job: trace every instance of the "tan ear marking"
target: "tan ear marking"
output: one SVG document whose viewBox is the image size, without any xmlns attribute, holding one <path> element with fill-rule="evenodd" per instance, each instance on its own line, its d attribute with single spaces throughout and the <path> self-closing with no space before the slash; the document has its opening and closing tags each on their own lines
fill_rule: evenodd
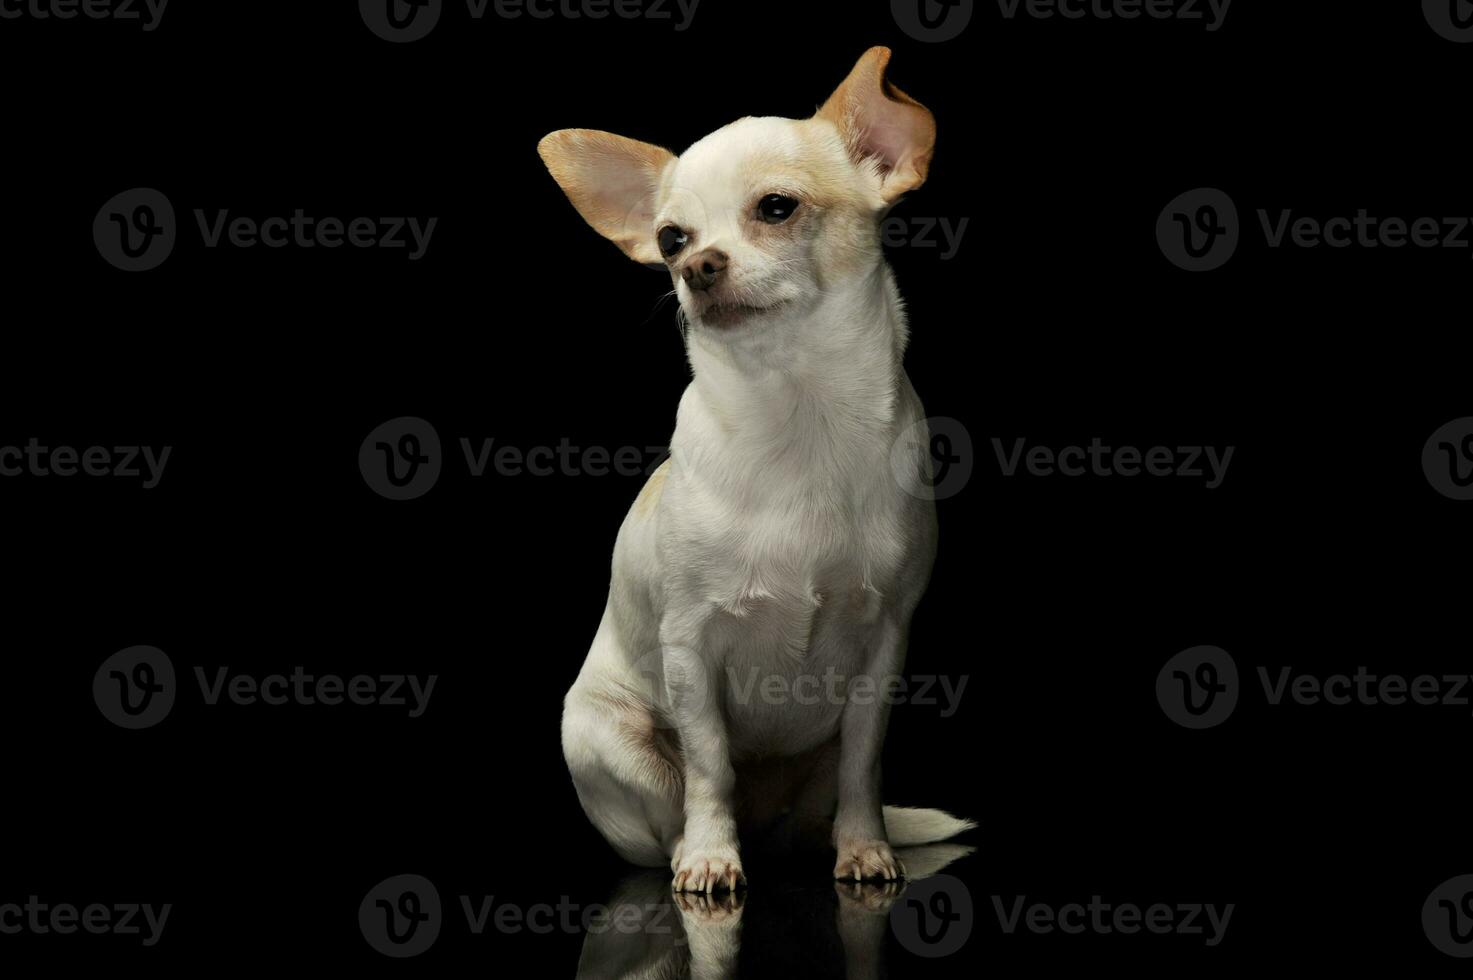
<svg viewBox="0 0 1473 980">
<path fill-rule="evenodd" d="M 539 142 L 538 152 L 554 179 L 590 226 L 620 247 L 631 258 L 646 265 L 663 263 L 655 242 L 652 227 L 659 185 L 667 167 L 675 162 L 675 155 L 664 148 L 596 130 L 566 129 L 549 134 Z"/>
<path fill-rule="evenodd" d="M 855 159 L 868 158 L 879 162 L 883 179 L 882 194 L 887 203 L 892 203 L 905 193 L 919 187 L 925 182 L 933 154 L 936 134 L 935 120 L 929 110 L 888 81 L 886 72 L 891 56 L 890 48 L 874 47 L 863 54 L 851 72 L 815 115 L 836 124 Z"/>
</svg>

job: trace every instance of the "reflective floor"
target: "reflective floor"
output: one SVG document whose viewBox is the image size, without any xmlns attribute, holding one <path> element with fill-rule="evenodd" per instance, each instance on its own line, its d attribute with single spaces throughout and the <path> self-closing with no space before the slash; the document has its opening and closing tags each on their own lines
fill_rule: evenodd
<svg viewBox="0 0 1473 980">
<path fill-rule="evenodd" d="M 774 869 L 749 869 L 759 885 L 735 895 L 672 894 L 669 872 L 643 871 L 623 879 L 606 902 L 610 914 L 601 927 L 588 931 L 576 974 L 582 980 L 625 978 L 714 978 L 759 977 L 771 980 L 792 976 L 862 978 L 948 974 L 936 961 L 964 943 L 970 930 L 970 908 L 964 920 L 944 870 L 971 854 L 974 848 L 952 843 L 897 851 L 909 874 L 907 882 L 888 885 L 833 882 L 814 874 L 773 874 Z"/>
</svg>

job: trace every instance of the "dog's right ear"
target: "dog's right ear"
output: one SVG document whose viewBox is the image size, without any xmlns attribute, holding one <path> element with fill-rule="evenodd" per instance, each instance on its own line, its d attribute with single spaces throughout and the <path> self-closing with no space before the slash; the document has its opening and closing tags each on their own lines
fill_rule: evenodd
<svg viewBox="0 0 1473 980">
<path fill-rule="evenodd" d="M 652 227 L 658 189 L 665 172 L 677 158 L 664 148 L 595 130 L 569 129 L 552 133 L 540 140 L 538 151 L 549 171 L 587 223 L 622 249 L 631 258 L 643 264 L 664 266 Z"/>
</svg>

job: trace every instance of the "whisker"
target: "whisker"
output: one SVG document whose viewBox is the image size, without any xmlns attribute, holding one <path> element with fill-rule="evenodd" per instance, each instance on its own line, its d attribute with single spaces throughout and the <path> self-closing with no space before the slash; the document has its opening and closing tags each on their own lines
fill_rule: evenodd
<svg viewBox="0 0 1473 980">
<path fill-rule="evenodd" d="M 640 325 L 640 329 L 648 325 L 661 310 L 667 301 L 677 295 L 677 291 L 673 289 L 659 296 L 647 317 Z"/>
</svg>

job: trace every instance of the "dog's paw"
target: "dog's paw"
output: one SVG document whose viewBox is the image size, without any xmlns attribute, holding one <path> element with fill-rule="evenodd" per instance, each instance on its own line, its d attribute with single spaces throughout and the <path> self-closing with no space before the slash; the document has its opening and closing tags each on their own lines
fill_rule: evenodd
<svg viewBox="0 0 1473 980">
<path fill-rule="evenodd" d="M 896 858 L 887 842 L 878 840 L 839 842 L 834 874 L 835 880 L 848 881 L 883 880 L 894 881 L 904 877 L 905 871 L 903 864 Z"/>
<path fill-rule="evenodd" d="M 730 892 L 747 885 L 738 853 L 731 848 L 686 848 L 682 846 L 673 865 L 674 875 L 672 887 L 675 892 L 686 892 L 710 894 L 722 891 Z"/>
<path fill-rule="evenodd" d="M 836 880 L 834 888 L 838 895 L 841 914 L 857 914 L 886 915 L 906 886 L 903 880 L 897 879 L 880 882 L 867 882 L 847 880 Z"/>
<path fill-rule="evenodd" d="M 684 920 L 713 925 L 726 925 L 738 921 L 744 906 L 744 893 L 734 890 L 730 890 L 719 893 L 705 894 L 676 891 L 675 900 Z"/>
</svg>

